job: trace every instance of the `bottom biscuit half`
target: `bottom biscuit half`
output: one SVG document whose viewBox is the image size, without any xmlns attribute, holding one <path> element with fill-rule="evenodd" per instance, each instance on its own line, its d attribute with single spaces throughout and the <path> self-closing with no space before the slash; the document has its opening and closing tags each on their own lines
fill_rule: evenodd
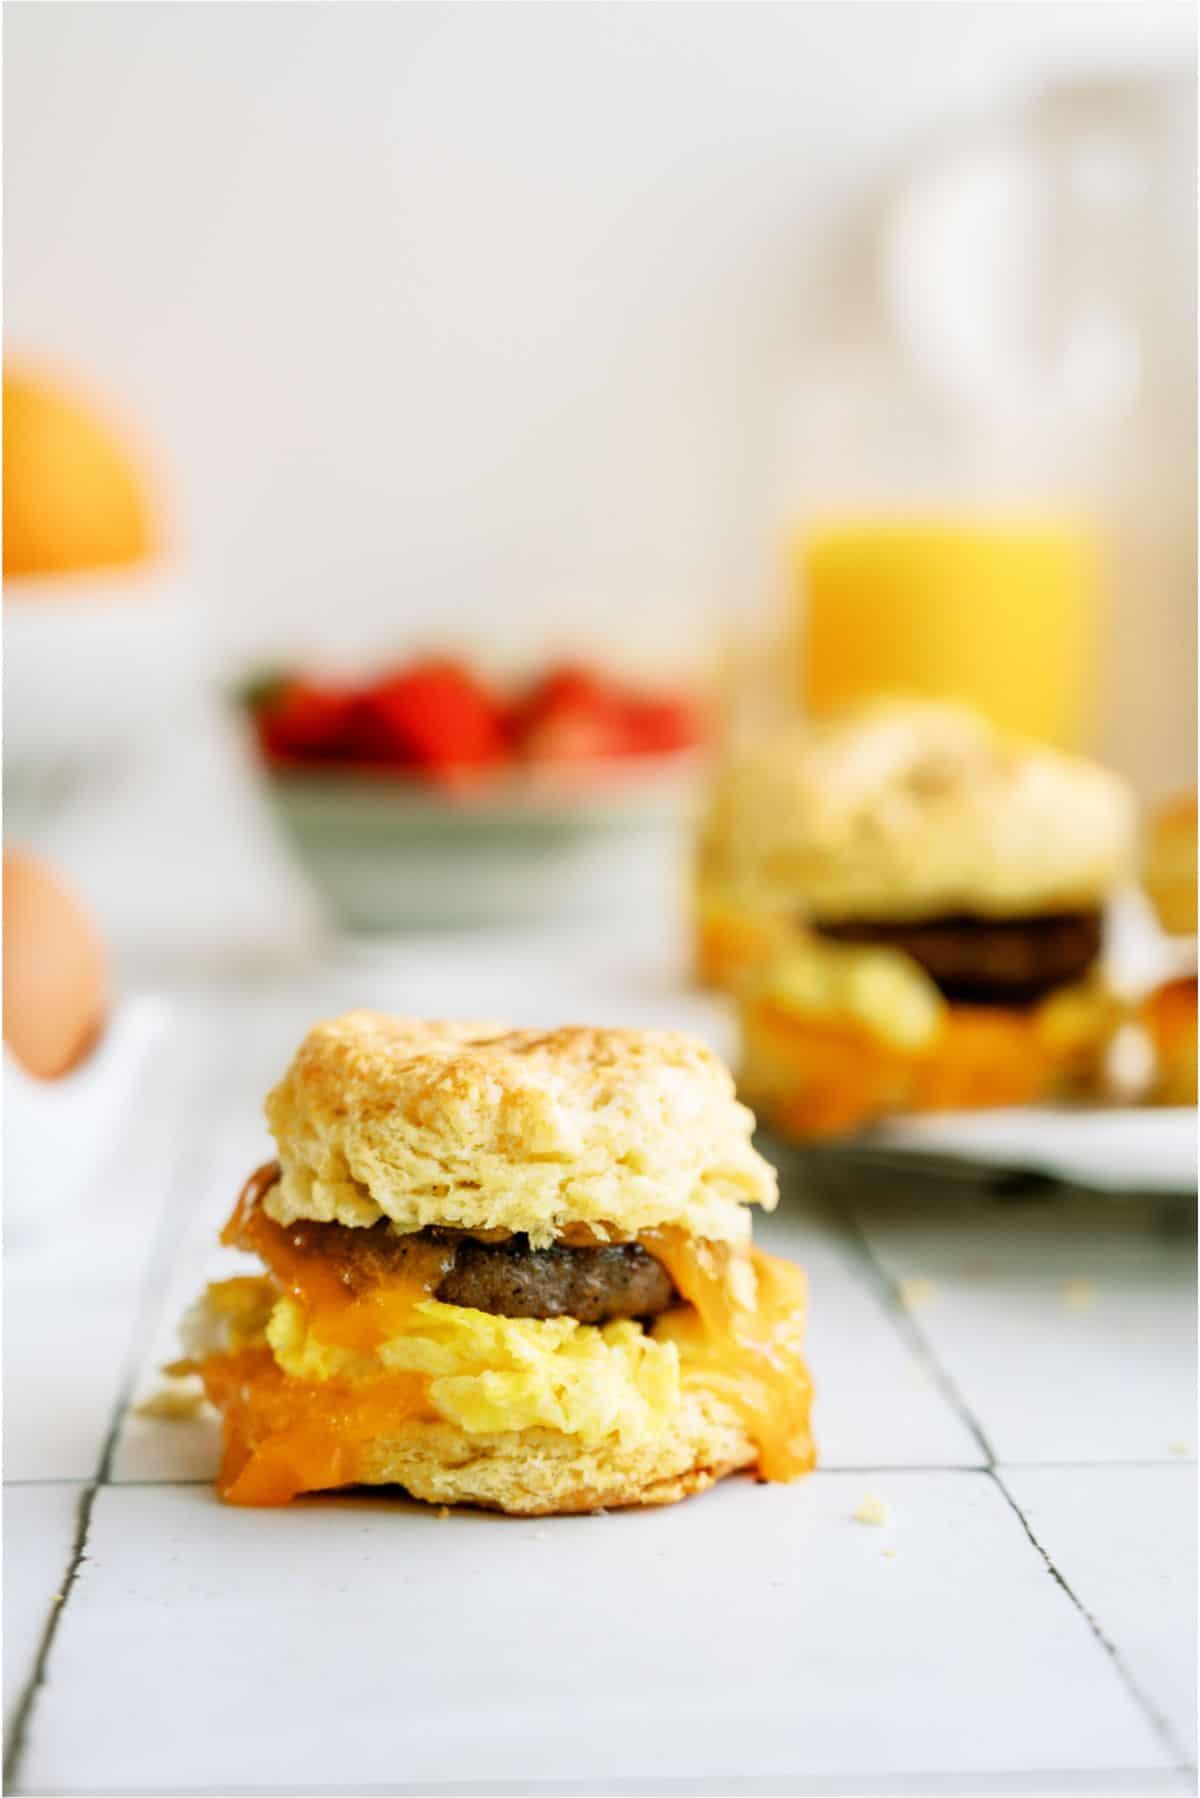
<svg viewBox="0 0 1200 1798">
<path fill-rule="evenodd" d="M 601 1509 L 669 1504 L 704 1490 L 724 1475 L 755 1463 L 756 1451 L 735 1415 L 709 1394 L 689 1394 L 670 1427 L 655 1439 L 635 1446 L 606 1443 L 584 1449 L 577 1440 L 546 1429 L 473 1438 L 447 1423 L 428 1424 L 394 1441 L 383 1439 L 372 1444 L 366 1459 L 365 1483 L 399 1485 L 417 1498 L 439 1504 L 467 1504 L 524 1516 L 576 1513 Z"/>
<path fill-rule="evenodd" d="M 353 1396 L 329 1387 L 319 1392 L 285 1375 L 256 1350 L 207 1365 L 205 1386 L 225 1418 L 225 1452 L 217 1486 L 227 1502 L 253 1506 L 279 1505 L 298 1495 L 360 1485 L 399 1486 L 414 1497 L 435 1504 L 465 1504 L 526 1516 L 670 1503 L 706 1488 L 723 1475 L 756 1463 L 759 1454 L 738 1411 L 713 1390 L 700 1386 L 688 1390 L 656 1429 L 632 1440 L 618 1432 L 596 1442 L 545 1427 L 479 1433 L 430 1414 L 420 1384 L 399 1375 Z"/>
</svg>

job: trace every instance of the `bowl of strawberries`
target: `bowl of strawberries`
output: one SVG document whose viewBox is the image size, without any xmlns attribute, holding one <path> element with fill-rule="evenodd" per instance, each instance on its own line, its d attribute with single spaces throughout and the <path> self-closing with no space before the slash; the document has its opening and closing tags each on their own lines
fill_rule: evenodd
<svg viewBox="0 0 1200 1798">
<path fill-rule="evenodd" d="M 457 657 L 433 656 L 411 660 L 355 682 L 291 671 L 255 681 L 242 694 L 276 817 L 337 923 L 354 931 L 373 931 L 603 916 L 660 903 L 677 882 L 686 850 L 686 817 L 706 735 L 703 708 L 692 693 L 641 686 L 581 663 L 559 664 L 518 682 L 491 681 Z"/>
</svg>

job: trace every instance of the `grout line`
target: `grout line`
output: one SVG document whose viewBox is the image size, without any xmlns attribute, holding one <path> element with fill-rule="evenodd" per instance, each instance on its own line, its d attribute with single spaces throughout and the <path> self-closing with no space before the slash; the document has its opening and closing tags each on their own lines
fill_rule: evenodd
<svg viewBox="0 0 1200 1798">
<path fill-rule="evenodd" d="M 1176 1791 L 1164 1783 L 1178 1774 L 1195 1774 L 1191 1762 L 1171 1767 L 1012 1769 L 978 1771 L 903 1769 L 904 1790 L 912 1792 L 1030 1793 L 1050 1792 L 1089 1794 L 1107 1791 L 1125 1797 L 1154 1789 Z M 355 1784 L 338 1787 L 341 1798 L 493 1798 L 595 1798 L 600 1791 L 614 1798 L 643 1798 L 647 1792 L 670 1798 L 695 1793 L 697 1780 L 674 1776 L 656 1778 L 632 1775 L 598 1784 L 593 1781 L 447 1781 Z M 877 1791 L 881 1776 L 877 1772 L 842 1772 L 824 1777 L 807 1774 L 746 1776 L 721 1791 L 768 1794 L 773 1798 L 792 1793 L 828 1798 L 832 1794 L 855 1795 Z M 254 1798 L 328 1798 L 328 1786 L 292 1785 L 259 1784 L 253 1787 Z M 90 1798 L 160 1798 L 160 1787 L 89 1787 Z M 226 1798 L 235 1788 L 228 1785 L 172 1786 L 173 1798 Z M 706 1778 L 708 1789 L 717 1790 L 716 1778 Z M 949 1782 L 965 1781 L 958 1789 Z"/>
<path fill-rule="evenodd" d="M 15 1711 L 7 1749 L 3 1760 L 3 1785 L 5 1791 L 14 1791 L 16 1773 L 25 1745 L 25 1741 L 37 1694 L 44 1681 L 48 1662 L 60 1620 L 77 1579 L 84 1558 L 91 1517 L 98 1486 L 95 1479 L 84 1488 L 79 1500 L 76 1529 L 64 1579 L 60 1590 L 52 1599 L 29 1676 Z"/>
<path fill-rule="evenodd" d="M 101 1487 L 109 1484 L 113 1457 L 152 1322 L 157 1279 L 168 1255 L 176 1195 L 186 1172 L 202 1155 L 198 1143 L 174 1153 L 163 1181 L 163 1195 L 152 1233 L 149 1255 L 138 1289 L 126 1353 L 121 1365 L 116 1392 L 95 1473 L 80 1497 L 77 1527 L 67 1571 L 60 1593 L 52 1600 L 33 1665 L 17 1707 L 3 1763 L 4 1790 L 13 1791 L 39 1692 L 44 1683 L 58 1628 L 76 1584 L 84 1560 L 96 1498 Z"/>
<path fill-rule="evenodd" d="M 897 1283 L 877 1258 L 856 1216 L 848 1206 L 838 1206 L 835 1211 L 831 1206 L 831 1225 L 861 1264 L 899 1335 L 904 1339 L 943 1397 L 973 1437 L 989 1470 L 996 1466 L 996 1457 L 990 1440 L 957 1384 L 940 1360 L 908 1307 L 903 1303 Z"/>
<path fill-rule="evenodd" d="M 1154 1460 L 1124 1460 L 1092 1461 L 1002 1460 L 995 1463 L 994 1471 L 1001 1475 L 1010 1472 L 1042 1471 L 1119 1473 L 1125 1470 L 1148 1471 L 1170 1469 L 1183 1473 L 1196 1474 L 1197 1466 L 1195 1459 L 1172 1456 Z M 888 1463 L 842 1462 L 832 1464 L 826 1461 L 813 1468 L 811 1476 L 874 1474 L 977 1473 L 994 1470 L 982 1468 L 978 1462 L 898 1462 Z M 164 1477 L 151 1478 L 121 1477 L 114 1479 L 110 1476 L 105 1483 L 115 1490 L 126 1488 L 184 1488 L 212 1484 L 211 1476 Z M 2 1483 L 4 1489 L 15 1488 L 71 1486 L 83 1487 L 88 1484 L 86 1476 L 55 1476 L 6 1479 Z"/>
<path fill-rule="evenodd" d="M 1028 1518 L 994 1466 L 985 1470 L 1019 1521 L 1028 1540 L 1040 1557 L 1047 1571 L 1085 1621 L 1093 1636 L 1108 1657 L 1123 1684 L 1179 1767 L 1188 1768 L 1190 1764 L 1190 1749 L 1176 1739 L 1172 1725 L 1134 1678 L 1115 1644 L 1105 1633 L 1094 1614 L 1082 1601 L 1067 1581 L 1035 1533 Z"/>
</svg>

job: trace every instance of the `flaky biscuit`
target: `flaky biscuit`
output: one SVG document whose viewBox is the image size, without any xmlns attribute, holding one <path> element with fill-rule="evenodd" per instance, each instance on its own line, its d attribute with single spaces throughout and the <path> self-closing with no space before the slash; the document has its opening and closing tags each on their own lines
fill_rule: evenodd
<svg viewBox="0 0 1200 1798">
<path fill-rule="evenodd" d="M 754 1464 L 758 1455 L 735 1412 L 714 1392 L 699 1386 L 686 1394 L 668 1426 L 649 1440 L 629 1446 L 615 1438 L 584 1448 L 576 1438 L 545 1429 L 482 1435 L 469 1434 L 448 1423 L 422 1423 L 368 1445 L 361 1478 L 364 1484 L 397 1484 L 417 1498 L 436 1504 L 467 1504 L 525 1516 L 563 1514 L 601 1509 L 670 1504 L 703 1490 L 728 1473 Z"/>
<path fill-rule="evenodd" d="M 527 1232 L 534 1246 L 549 1244 L 571 1222 L 605 1227 L 618 1238 L 670 1223 L 708 1240 L 734 1240 L 748 1235 L 747 1202 L 773 1207 L 778 1194 L 774 1171 L 751 1147 L 752 1114 L 736 1101 L 729 1072 L 701 1042 L 673 1032 L 567 1028 L 547 1032 L 450 1023 L 426 1024 L 360 1011 L 317 1025 L 306 1037 L 285 1077 L 269 1096 L 265 1111 L 280 1154 L 281 1178 L 264 1203 L 269 1214 L 285 1226 L 299 1217 L 367 1226 L 386 1216 L 404 1232 L 432 1225 Z"/>
<path fill-rule="evenodd" d="M 1159 808 L 1151 819 L 1147 843 L 1144 883 L 1165 930 L 1174 934 L 1190 936 L 1197 930 L 1197 797 L 1194 791 Z"/>
<path fill-rule="evenodd" d="M 918 919 L 960 913 L 1005 917 L 1096 907 L 1131 866 L 1134 832 L 1133 796 L 1119 777 L 1080 757 L 1003 734 L 970 709 L 928 701 L 877 701 L 762 740 L 733 755 L 717 776 L 701 842 L 701 877 L 707 889 L 764 909 L 802 915 L 819 922 Z"/>
</svg>

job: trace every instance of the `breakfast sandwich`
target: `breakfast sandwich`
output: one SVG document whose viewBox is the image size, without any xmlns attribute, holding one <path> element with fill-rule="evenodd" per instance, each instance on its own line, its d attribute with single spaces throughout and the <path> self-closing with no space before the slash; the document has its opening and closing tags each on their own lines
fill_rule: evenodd
<svg viewBox="0 0 1200 1798">
<path fill-rule="evenodd" d="M 397 1484 L 419 1499 L 533 1514 L 674 1502 L 741 1467 L 784 1481 L 812 1466 L 809 1381 L 801 1351 L 807 1293 L 801 1269 L 760 1252 L 750 1241 L 750 1204 L 776 1204 L 776 1176 L 751 1145 L 752 1115 L 735 1098 L 730 1074 L 702 1043 L 670 1032 L 568 1028 L 548 1032 L 459 1023 L 425 1023 L 359 1011 L 315 1026 L 265 1106 L 279 1158 L 249 1178 L 222 1238 L 259 1259 L 263 1272 L 212 1284 L 184 1322 L 187 1358 L 172 1371 L 197 1371 L 225 1426 L 219 1493 L 236 1505 L 282 1505 L 298 1494 L 357 1484 Z"/>
<path fill-rule="evenodd" d="M 1159 1104 L 1194 1105 L 1197 1099 L 1197 976 L 1195 966 L 1195 941 L 1197 926 L 1197 798 L 1194 791 L 1162 807 L 1150 820 L 1143 881 L 1165 932 L 1191 943 L 1191 970 L 1160 985 L 1142 1004 L 1140 1016 L 1154 1051 L 1153 1097 Z"/>
<path fill-rule="evenodd" d="M 1122 780 L 1090 762 L 1001 732 L 969 709 L 930 701 L 884 700 L 770 738 L 733 757 L 718 775 L 701 841 L 700 961 L 709 973 L 725 971 L 740 1003 L 743 1037 L 742 1095 L 782 1134 L 804 1139 L 838 1134 L 892 1112 L 1027 1103 L 1094 1082 L 1116 1023 L 1116 1007 L 1099 974 L 1104 903 L 1130 867 L 1134 803 Z"/>
</svg>

